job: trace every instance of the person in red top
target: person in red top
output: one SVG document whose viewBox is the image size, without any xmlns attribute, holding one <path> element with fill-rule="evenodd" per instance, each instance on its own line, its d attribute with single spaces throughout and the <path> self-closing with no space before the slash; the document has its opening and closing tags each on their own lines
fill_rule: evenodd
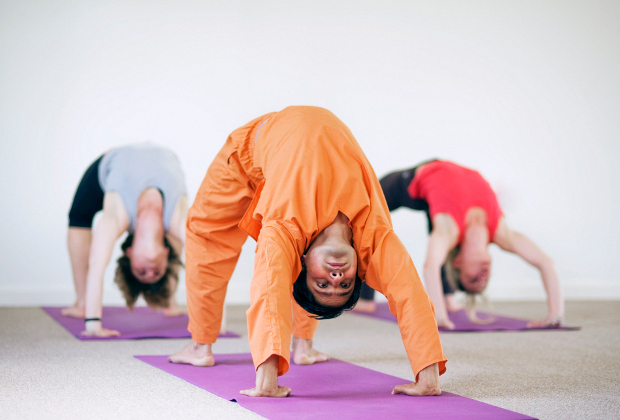
<svg viewBox="0 0 620 420">
<path fill-rule="evenodd" d="M 495 194 L 486 180 L 476 171 L 448 161 L 432 160 L 407 170 L 393 172 L 383 177 L 380 181 L 390 211 L 403 207 L 426 211 L 430 235 L 424 270 L 427 291 L 435 306 L 438 325 L 447 328 L 455 328 L 449 318 L 448 311 L 457 307 L 453 300 L 454 289 L 465 291 L 471 303 L 475 295 L 483 292 L 489 280 L 491 259 L 487 249 L 489 243 L 494 242 L 504 250 L 515 253 L 539 270 L 547 293 L 548 316 L 543 320 L 530 323 L 531 327 L 555 325 L 560 323 L 564 314 L 564 304 L 559 281 L 553 262 L 532 240 L 508 227 Z M 364 287 L 356 311 L 374 311 L 373 293 L 371 289 Z"/>
</svg>

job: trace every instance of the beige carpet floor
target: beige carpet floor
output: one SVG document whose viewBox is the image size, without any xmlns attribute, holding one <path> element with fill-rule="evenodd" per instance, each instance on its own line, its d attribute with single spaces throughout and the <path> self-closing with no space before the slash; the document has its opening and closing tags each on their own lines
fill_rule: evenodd
<svg viewBox="0 0 620 420">
<path fill-rule="evenodd" d="M 0 419 L 254 419 L 262 417 L 134 359 L 132 355 L 169 354 L 182 348 L 189 340 L 168 339 L 103 342 L 82 342 L 74 338 L 39 308 L 0 308 Z M 441 333 L 444 350 L 449 360 L 448 371 L 442 378 L 442 388 L 447 391 L 542 419 L 620 419 L 620 301 L 608 302 L 567 302 L 567 323 L 583 326 L 581 331 L 548 331 L 473 333 Z M 315 346 L 333 357 L 410 380 L 412 376 L 396 324 L 349 314 L 333 320 L 322 321 L 315 338 Z M 229 328 L 243 335 L 238 339 L 220 339 L 215 346 L 215 352 L 224 353 L 248 352 L 244 307 L 232 305 L 229 309 Z M 542 317 L 546 311 L 543 303 L 496 303 L 497 313 L 529 318 Z"/>
</svg>

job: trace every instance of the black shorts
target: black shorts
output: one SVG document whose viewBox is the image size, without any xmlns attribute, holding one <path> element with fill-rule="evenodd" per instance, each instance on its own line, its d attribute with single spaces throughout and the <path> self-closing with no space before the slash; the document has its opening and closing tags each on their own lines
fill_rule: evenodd
<svg viewBox="0 0 620 420">
<path fill-rule="evenodd" d="M 417 165 L 411 169 L 392 172 L 380 179 L 380 183 L 390 212 L 401 207 L 406 207 L 415 210 L 420 210 L 425 212 L 427 219 L 427 224 L 429 235 L 433 228 L 427 201 L 423 199 L 415 199 L 410 197 L 407 190 L 413 179 L 418 168 L 422 165 L 437 160 L 432 159 Z M 444 294 L 451 294 L 455 292 L 446 278 L 444 267 L 442 266 L 441 271 L 441 275 L 443 290 Z M 373 300 L 375 291 L 364 283 L 361 290 L 361 298 L 367 300 Z"/>
<path fill-rule="evenodd" d="M 94 216 L 98 211 L 102 210 L 103 206 L 104 193 L 100 185 L 98 175 L 100 163 L 103 157 L 103 155 L 92 163 L 86 171 L 81 180 L 76 191 L 71 208 L 69 212 L 69 227 L 74 227 L 91 228 Z"/>
<path fill-rule="evenodd" d="M 430 216 L 429 207 L 426 200 L 417 198 L 415 199 L 410 197 L 407 190 L 413 179 L 418 168 L 422 165 L 437 160 L 433 159 L 419 164 L 411 169 L 393 172 L 380 179 L 380 183 L 390 212 L 401 207 L 406 207 L 415 210 L 420 210 L 425 212 L 427 218 L 428 232 L 432 232 L 432 220 Z"/>
</svg>

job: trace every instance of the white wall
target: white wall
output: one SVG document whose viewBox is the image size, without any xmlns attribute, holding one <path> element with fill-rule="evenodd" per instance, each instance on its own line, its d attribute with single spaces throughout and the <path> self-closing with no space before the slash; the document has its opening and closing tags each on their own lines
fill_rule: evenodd
<svg viewBox="0 0 620 420">
<path fill-rule="evenodd" d="M 318 105 L 330 109 L 352 129 L 379 176 L 432 157 L 451 159 L 481 171 L 495 188 L 510 225 L 530 236 L 555 259 L 568 298 L 620 298 L 620 223 L 616 212 L 620 207 L 620 24 L 620 5 L 614 1 L 346 1 L 342 0 L 257 2 L 249 0 L 208 1 L 170 0 L 161 1 L 3 0 L 0 4 L 0 216 L 1 256 L 0 305 L 70 304 L 74 295 L 65 243 L 67 214 L 77 184 L 85 168 L 101 153 L 113 146 L 148 139 L 175 149 L 184 166 L 192 199 L 208 166 L 231 130 L 262 114 L 294 104 Z M 494 270 L 488 293 L 494 299 L 544 298 L 537 272 L 518 259 L 493 248 Z M 423 215 L 401 209 L 393 214 L 395 228 L 420 268 L 427 241 Z M 229 288 L 228 302 L 248 302 L 254 245 L 249 239 Z M 109 270 L 106 280 L 105 302 L 121 302 Z"/>
</svg>

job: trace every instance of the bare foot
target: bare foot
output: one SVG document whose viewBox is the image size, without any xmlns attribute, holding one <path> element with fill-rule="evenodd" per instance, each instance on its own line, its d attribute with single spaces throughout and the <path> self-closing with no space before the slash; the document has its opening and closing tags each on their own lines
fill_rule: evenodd
<svg viewBox="0 0 620 420">
<path fill-rule="evenodd" d="M 464 305 L 456 299 L 455 295 L 453 294 L 446 294 L 445 297 L 445 301 L 446 307 L 448 312 L 455 312 L 464 309 Z"/>
<path fill-rule="evenodd" d="M 374 300 L 371 300 L 359 299 L 356 305 L 355 306 L 352 310 L 356 312 L 370 313 L 374 313 L 376 310 L 376 304 Z"/>
<path fill-rule="evenodd" d="M 310 365 L 315 363 L 324 362 L 329 360 L 329 356 L 323 353 L 319 352 L 312 347 L 312 339 L 302 339 L 295 337 L 293 337 L 292 345 L 293 349 L 292 350 L 294 354 L 293 358 L 293 362 L 297 365 Z"/>
<path fill-rule="evenodd" d="M 192 341 L 180 351 L 168 357 L 169 362 L 180 364 L 190 364 L 195 366 L 204 367 L 212 366 L 215 364 L 213 355 L 211 349 L 211 344 L 200 344 Z"/>
<path fill-rule="evenodd" d="M 77 318 L 85 318 L 85 309 L 84 305 L 81 305 L 76 302 L 73 306 L 61 309 L 61 313 L 64 317 L 65 316 Z"/>
</svg>

